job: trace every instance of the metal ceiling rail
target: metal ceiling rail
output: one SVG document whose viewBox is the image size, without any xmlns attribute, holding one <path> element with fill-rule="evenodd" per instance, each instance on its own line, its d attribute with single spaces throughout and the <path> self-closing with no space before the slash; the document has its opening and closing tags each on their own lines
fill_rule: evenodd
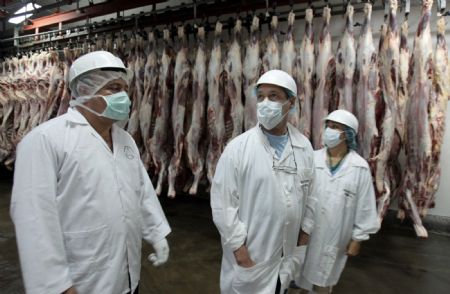
<svg viewBox="0 0 450 294">
<path fill-rule="evenodd" d="M 99 26 L 103 26 L 104 23 L 109 23 L 111 21 L 106 21 L 90 23 L 88 17 L 88 23 L 82 25 L 69 27 L 69 28 L 60 29 L 23 35 L 2 39 L 1 38 L 0 43 L 10 42 L 12 41 L 30 38 L 46 35 L 50 36 L 53 35 L 59 34 L 63 32 L 68 32 L 80 30 L 87 30 L 92 27 Z M 194 2 L 190 5 L 183 4 L 178 6 L 173 7 L 169 7 L 155 11 L 150 12 L 145 14 L 144 13 L 130 16 L 126 17 L 119 17 L 112 19 L 115 22 L 124 22 L 137 19 L 146 16 L 164 13 L 180 10 L 190 6 L 194 6 Z M 205 4 L 212 1 L 210 0 L 206 0 L 202 1 L 199 1 L 196 3 Z M 160 2 L 165 2 L 163 1 L 154 1 L 153 5 Z M 149 6 L 149 1 L 145 0 L 140 2 L 146 2 Z M 84 8 L 80 8 L 81 11 Z M 133 2 L 138 2 L 137 0 Z"/>
<path fill-rule="evenodd" d="M 49 16 L 33 19 L 29 19 L 33 24 L 23 26 L 22 30 L 25 31 L 48 26 L 55 25 L 61 22 L 68 23 L 116 12 L 149 5 L 150 5 L 167 1 L 155 0 L 140 0 L 128 1 L 113 0 L 85 7 L 74 10 L 53 14 Z M 210 1 L 195 1 L 187 4 L 183 3 L 178 7 L 183 8 L 192 8 L 195 6 L 200 11 L 202 11 L 202 5 L 206 5 L 205 3 L 214 4 L 207 8 L 209 10 L 216 10 L 216 13 L 222 13 L 217 8 L 230 10 L 232 6 L 236 13 L 236 9 L 240 11 L 248 9 L 259 9 L 267 7 L 265 1 L 246 0 L 232 1 L 208 0 Z M 271 2 L 280 5 L 291 5 L 299 3 L 305 3 L 313 1 L 301 0 L 280 0 Z"/>
<path fill-rule="evenodd" d="M 256 10 L 267 8 L 265 4 L 260 1 L 252 0 L 225 2 L 219 3 L 209 0 L 194 3 L 181 5 L 174 7 L 169 7 L 155 11 L 112 20 L 99 23 L 91 23 L 67 29 L 63 29 L 26 35 L 0 40 L 0 43 L 4 43 L 22 39 L 29 40 L 43 35 L 47 35 L 47 40 L 35 40 L 24 44 L 20 44 L 16 47 L 22 48 L 31 47 L 38 44 L 67 41 L 82 36 L 93 36 L 97 34 L 127 30 L 136 30 L 154 26 L 165 25 L 172 25 L 177 22 L 182 22 L 194 19 L 192 7 L 193 9 L 196 4 L 195 8 L 196 14 L 200 13 L 203 18 L 214 16 L 218 19 L 222 15 L 247 13 L 247 18 L 243 24 L 250 24 L 252 15 Z M 319 17 L 322 9 L 327 6 L 332 8 L 332 15 L 344 14 L 347 3 L 335 4 L 328 4 L 328 1 L 322 2 L 322 5 L 314 5 L 315 16 Z M 296 19 L 303 19 L 305 8 L 299 9 L 294 9 L 292 7 L 281 13 L 279 8 L 273 6 L 272 8 L 277 15 L 286 17 L 279 17 L 279 21 L 286 21 L 288 12 L 292 9 L 296 14 Z M 276 2 L 278 7 L 284 7 L 289 5 L 293 5 L 292 1 L 286 0 L 281 0 Z M 354 3 L 355 7 L 355 12 L 362 11 L 363 2 Z M 296 1 L 296 4 L 311 4 L 310 1 Z M 266 17 L 259 22 L 262 24 L 270 22 L 270 20 Z M 373 10 L 383 10 L 381 5 L 376 5 Z M 231 28 L 232 24 L 226 22 L 224 29 Z M 210 31 L 215 28 L 207 22 Z M 264 17 L 264 13 L 259 15 Z M 249 10 L 253 13 L 248 14 Z M 211 2 L 215 4 L 207 4 Z"/>
<path fill-rule="evenodd" d="M 217 6 L 215 0 L 205 0 L 201 1 L 195 1 L 195 3 L 183 4 L 172 7 L 168 7 L 143 14 L 134 15 L 124 18 L 116 18 L 116 20 L 123 22 L 129 20 L 133 20 L 137 18 L 147 17 L 151 19 L 152 24 L 159 23 L 169 23 L 175 21 L 182 21 L 192 19 L 192 15 L 191 10 L 194 6 L 201 10 L 204 16 L 209 13 L 210 6 Z M 31 34 L 22 35 L 0 40 L 1 43 L 37 36 L 60 33 L 68 30 L 81 29 L 97 24 L 86 24 L 75 27 Z M 245 3 L 244 4 L 232 5 L 232 9 L 227 9 L 236 11 L 236 7 L 242 8 L 242 10 L 257 9 L 257 8 L 250 5 L 250 1 L 240 1 Z M 218 5 L 220 8 L 215 11 L 213 15 L 220 15 L 219 11 L 223 11 L 223 7 L 230 7 L 229 3 L 220 1 L 222 5 Z M 147 5 L 152 4 L 145 0 L 139 0 L 137 1 L 133 1 L 133 3 L 141 2 Z M 100 22 L 96 25 L 102 25 L 105 21 Z M 157 2 L 164 2 L 162 1 L 153 1 L 155 5 Z M 231 1 L 234 3 L 239 3 L 239 1 Z M 105 14 L 105 9 L 101 14 Z M 288 1 L 278 1 L 281 2 L 290 2 Z M 116 12 L 120 10 L 115 10 L 113 12 Z M 82 19 L 86 19 L 85 15 Z M 306 2 L 304 1 L 296 1 L 299 2 Z M 108 11 L 107 14 L 112 12 Z M 79 9 L 83 11 L 83 8 Z M 128 23 L 126 27 L 129 27 Z M 38 19 L 33 21 L 38 21 Z M 59 22 L 54 24 L 59 24 Z"/>
<path fill-rule="evenodd" d="M 22 39 L 30 38 L 47 35 L 49 36 L 51 35 L 55 35 L 64 32 L 73 31 L 79 29 L 86 29 L 87 27 L 87 25 L 82 25 L 69 29 L 61 29 L 32 34 L 2 39 L 1 38 L 0 43 L 4 43 Z"/>
</svg>

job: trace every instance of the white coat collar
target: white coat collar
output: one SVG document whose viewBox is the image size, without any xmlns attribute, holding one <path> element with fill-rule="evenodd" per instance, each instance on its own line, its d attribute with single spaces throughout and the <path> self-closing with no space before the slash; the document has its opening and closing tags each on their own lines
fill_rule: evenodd
<svg viewBox="0 0 450 294">
<path fill-rule="evenodd" d="M 349 150 L 351 151 L 346 155 L 346 161 L 348 161 L 351 166 L 363 167 L 367 167 L 366 166 L 359 155 L 353 150 Z M 328 167 L 326 161 L 326 148 L 322 148 L 322 149 L 316 151 L 318 154 L 320 159 L 315 163 L 316 167 L 320 167 L 323 168 Z"/>
<path fill-rule="evenodd" d="M 86 125 L 87 124 L 89 124 L 85 117 L 77 110 L 74 108 L 70 107 L 67 112 L 67 120 L 74 123 Z"/>
<path fill-rule="evenodd" d="M 287 125 L 290 139 L 291 141 L 292 146 L 300 148 L 304 148 L 306 147 L 305 140 L 302 136 L 299 135 L 299 131 L 292 125 L 289 122 Z M 259 124 L 258 123 L 255 127 L 260 138 L 262 140 L 264 144 L 270 146 L 269 142 L 267 138 L 264 134 Z"/>
<path fill-rule="evenodd" d="M 108 145 L 102 137 L 95 130 L 89 123 L 86 119 L 77 109 L 73 108 L 69 108 L 67 114 L 67 120 L 74 123 L 83 125 L 87 125 L 89 126 L 91 130 L 91 134 L 101 141 L 102 145 L 103 144 L 110 152 L 111 150 Z M 114 124 L 113 124 L 111 129 L 111 133 L 113 144 L 114 149 L 116 148 L 115 144 L 116 140 L 117 135 L 118 137 L 118 132 L 120 128 Z"/>
<path fill-rule="evenodd" d="M 353 150 L 350 150 L 343 162 L 341 167 L 335 175 L 335 176 L 339 177 L 340 175 L 344 175 L 346 174 L 346 170 L 350 167 L 367 167 L 367 163 Z M 325 169 L 331 176 L 331 173 L 327 164 L 327 153 L 326 148 L 321 148 L 323 149 L 318 150 L 316 156 L 315 164 L 317 169 Z"/>
<path fill-rule="evenodd" d="M 304 148 L 306 147 L 305 140 L 306 140 L 294 126 L 289 123 L 287 125 L 289 134 L 292 142 L 292 145 L 295 147 Z"/>
<path fill-rule="evenodd" d="M 327 168 L 326 157 L 326 148 L 323 148 L 314 152 L 316 152 L 315 158 L 316 157 L 315 163 L 315 167 L 318 168 L 322 169 Z"/>
<path fill-rule="evenodd" d="M 288 123 L 289 143 L 286 145 L 280 157 L 280 158 L 276 160 L 280 163 L 282 163 L 292 155 L 294 155 L 294 159 L 295 161 L 294 148 L 306 148 L 305 139 L 299 132 L 296 128 Z M 264 133 L 259 124 L 255 127 L 259 138 L 263 144 L 265 149 L 270 153 L 273 158 L 275 158 L 275 149 L 271 146 L 269 141 L 267 137 Z"/>
</svg>

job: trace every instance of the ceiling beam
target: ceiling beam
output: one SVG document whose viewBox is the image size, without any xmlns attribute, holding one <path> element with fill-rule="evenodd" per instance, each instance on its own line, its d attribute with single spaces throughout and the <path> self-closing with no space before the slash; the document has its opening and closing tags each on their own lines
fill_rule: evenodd
<svg viewBox="0 0 450 294">
<path fill-rule="evenodd" d="M 55 25 L 61 23 L 70 23 L 85 19 L 108 14 L 116 12 L 135 8 L 150 5 L 167 1 L 161 0 L 138 0 L 128 1 L 113 0 L 102 3 L 83 7 L 78 10 L 73 10 L 65 12 L 57 13 L 47 16 L 29 20 L 33 23 L 30 25 L 26 25 L 22 27 L 23 31 L 33 30 L 36 28 L 40 28 Z"/>
</svg>

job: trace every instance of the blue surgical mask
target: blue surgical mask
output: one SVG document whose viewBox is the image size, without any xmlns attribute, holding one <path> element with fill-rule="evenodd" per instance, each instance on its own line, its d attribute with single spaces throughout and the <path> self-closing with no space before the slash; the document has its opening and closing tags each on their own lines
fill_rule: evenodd
<svg viewBox="0 0 450 294">
<path fill-rule="evenodd" d="M 329 148 L 333 148 L 337 146 L 343 141 L 340 137 L 340 136 L 342 132 L 338 130 L 336 130 L 328 127 L 325 129 L 324 138 L 324 144 Z"/>
<path fill-rule="evenodd" d="M 290 101 L 283 103 L 270 101 L 266 99 L 267 100 L 257 103 L 257 117 L 259 122 L 263 125 L 266 130 L 271 130 L 277 126 L 288 113 L 287 111 L 284 115 L 282 112 L 282 107 Z"/>
<path fill-rule="evenodd" d="M 108 96 L 96 95 L 88 97 L 86 96 L 78 97 L 70 102 L 70 106 L 79 106 L 99 116 L 109 118 L 113 120 L 120 121 L 125 120 L 129 117 L 131 102 L 128 95 L 125 91 L 122 91 Z M 107 105 L 103 112 L 99 113 L 89 108 L 82 103 L 94 97 L 102 97 L 105 101 Z"/>
</svg>

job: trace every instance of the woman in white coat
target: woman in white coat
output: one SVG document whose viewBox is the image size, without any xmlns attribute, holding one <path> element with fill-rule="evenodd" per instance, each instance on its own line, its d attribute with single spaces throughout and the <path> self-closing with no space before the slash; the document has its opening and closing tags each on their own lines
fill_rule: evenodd
<svg viewBox="0 0 450 294">
<path fill-rule="evenodd" d="M 315 211 L 314 221 L 315 225 L 311 235 L 303 271 L 302 281 L 298 282 L 304 288 L 308 288 L 306 284 L 311 283 L 316 293 L 330 293 L 332 286 L 336 285 L 343 270 L 348 256 L 355 256 L 359 254 L 361 242 L 369 239 L 369 235 L 377 232 L 380 226 L 376 212 L 376 204 L 371 173 L 367 162 L 356 153 L 356 140 L 358 128 L 358 122 L 355 116 L 346 110 L 336 110 L 327 116 L 324 137 L 325 148 L 314 152 L 315 168 L 316 172 L 317 204 Z"/>
</svg>

